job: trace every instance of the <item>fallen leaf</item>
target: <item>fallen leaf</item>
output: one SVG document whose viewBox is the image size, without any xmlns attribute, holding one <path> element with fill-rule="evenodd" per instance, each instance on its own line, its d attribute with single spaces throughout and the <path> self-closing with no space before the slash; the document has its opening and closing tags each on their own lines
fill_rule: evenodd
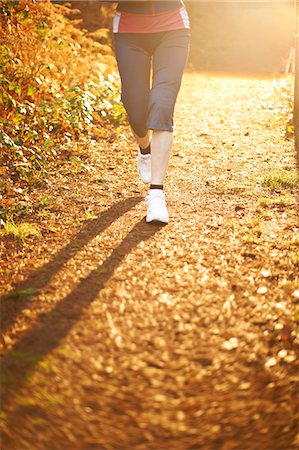
<svg viewBox="0 0 299 450">
<path fill-rule="evenodd" d="M 292 329 L 291 324 L 288 323 L 284 325 L 281 331 L 280 336 L 281 340 L 285 342 L 289 341 L 291 337 Z"/>
<path fill-rule="evenodd" d="M 275 357 L 270 358 L 267 362 L 266 362 L 264 366 L 267 368 L 274 367 L 277 363 L 277 361 Z"/>
<path fill-rule="evenodd" d="M 231 338 L 223 343 L 222 346 L 222 348 L 229 351 L 237 348 L 239 344 L 238 341 L 238 339 L 234 337 Z"/>
<path fill-rule="evenodd" d="M 262 295 L 266 293 L 268 289 L 266 288 L 268 287 L 262 286 L 258 288 L 257 293 Z"/>
<path fill-rule="evenodd" d="M 261 275 L 265 278 L 267 278 L 271 276 L 271 274 L 270 270 L 266 269 L 262 269 L 261 271 Z"/>
</svg>

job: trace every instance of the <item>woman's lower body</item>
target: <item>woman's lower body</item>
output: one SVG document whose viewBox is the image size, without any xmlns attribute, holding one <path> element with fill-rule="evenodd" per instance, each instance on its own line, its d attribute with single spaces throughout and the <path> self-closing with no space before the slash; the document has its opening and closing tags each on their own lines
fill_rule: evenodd
<svg viewBox="0 0 299 450">
<path fill-rule="evenodd" d="M 146 221 L 159 220 L 163 222 L 168 222 L 168 215 L 163 190 L 163 185 L 166 174 L 172 147 L 173 123 L 174 109 L 189 51 L 190 29 L 180 29 L 168 31 L 149 33 L 115 33 L 115 52 L 122 85 L 122 100 L 134 135 L 139 146 L 138 155 L 138 170 L 143 181 L 151 183 L 148 198 L 149 205 Z"/>
</svg>

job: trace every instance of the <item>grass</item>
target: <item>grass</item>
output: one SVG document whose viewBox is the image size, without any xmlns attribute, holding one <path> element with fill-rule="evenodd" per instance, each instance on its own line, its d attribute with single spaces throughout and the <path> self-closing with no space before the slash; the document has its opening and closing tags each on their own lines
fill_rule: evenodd
<svg viewBox="0 0 299 450">
<path fill-rule="evenodd" d="M 284 188 L 295 188 L 298 183 L 298 173 L 294 170 L 292 171 L 273 171 L 265 174 L 262 182 L 263 186 L 270 188 L 270 190 L 274 191 L 278 191 Z"/>
<path fill-rule="evenodd" d="M 299 267 L 299 252 L 294 253 L 296 254 L 291 255 L 291 262 L 294 266 Z"/>
<path fill-rule="evenodd" d="M 31 296 L 39 294 L 40 291 L 38 289 L 32 288 L 27 288 L 25 289 L 20 290 L 16 291 L 13 291 L 7 294 L 7 297 L 10 298 L 17 298 Z"/>
<path fill-rule="evenodd" d="M 299 234 L 297 233 L 291 240 L 287 241 L 286 240 L 286 245 L 289 247 L 299 247 Z"/>
<path fill-rule="evenodd" d="M 40 195 L 37 199 L 39 203 L 38 206 L 38 207 L 40 210 L 45 209 L 49 207 L 50 207 L 53 202 L 53 197 L 42 195 Z"/>
<path fill-rule="evenodd" d="M 22 409 L 24 413 L 26 412 L 29 414 L 31 410 L 32 412 L 36 411 L 40 414 L 47 410 L 49 408 L 58 406 L 63 404 L 64 400 L 62 396 L 57 394 L 50 394 L 44 390 L 44 392 L 38 393 L 35 394 L 35 397 L 31 398 L 28 397 L 22 398 L 18 401 L 18 407 Z M 42 424 L 41 422 L 38 424 Z"/>
<path fill-rule="evenodd" d="M 84 220 L 94 220 L 98 218 L 98 215 L 93 212 L 89 210 L 85 209 L 84 212 Z"/>
<path fill-rule="evenodd" d="M 29 223 L 25 222 L 17 224 L 11 219 L 4 223 L 3 228 L 0 232 L 3 236 L 10 235 L 11 235 L 17 239 L 20 239 L 23 243 L 30 236 L 34 236 L 39 235 L 39 232 L 35 226 Z"/>
<path fill-rule="evenodd" d="M 243 243 L 248 244 L 258 244 L 257 238 L 260 236 L 255 236 L 249 233 L 245 233 L 242 235 Z"/>
<path fill-rule="evenodd" d="M 287 195 L 280 195 L 278 198 L 274 199 L 272 204 L 278 206 L 284 207 L 286 206 L 290 206 L 296 203 L 294 197 Z"/>
<path fill-rule="evenodd" d="M 219 183 L 216 188 L 217 193 L 220 194 L 230 193 L 233 194 L 237 194 L 241 192 L 243 193 L 245 191 L 251 189 L 251 186 L 236 182 L 235 182 L 231 181 L 233 182 L 223 183 Z"/>
<path fill-rule="evenodd" d="M 270 206 L 271 202 L 271 199 L 269 198 L 261 197 L 263 198 L 259 198 L 257 204 L 257 208 L 265 208 L 269 206 Z"/>
<path fill-rule="evenodd" d="M 294 197 L 286 194 L 282 194 L 275 198 L 267 197 L 262 197 L 258 199 L 257 203 L 257 207 L 258 209 L 263 208 L 267 208 L 272 206 L 281 207 L 285 207 L 294 205 L 296 203 Z"/>
<path fill-rule="evenodd" d="M 55 216 L 55 213 L 46 209 L 41 209 L 43 210 L 39 210 L 37 214 L 38 214 L 39 217 L 44 218 L 50 218 Z"/>
<path fill-rule="evenodd" d="M 26 351 L 15 349 L 14 349 L 10 352 L 9 356 L 20 362 L 22 362 L 26 364 L 27 365 L 34 365 L 39 362 L 42 356 L 41 354 L 33 354 Z"/>
</svg>

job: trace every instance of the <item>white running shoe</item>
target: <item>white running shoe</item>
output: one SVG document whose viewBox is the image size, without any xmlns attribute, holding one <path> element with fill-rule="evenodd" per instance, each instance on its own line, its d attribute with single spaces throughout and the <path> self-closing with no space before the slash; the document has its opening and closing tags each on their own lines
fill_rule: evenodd
<svg viewBox="0 0 299 450">
<path fill-rule="evenodd" d="M 159 221 L 159 222 L 168 223 L 169 221 L 169 217 L 167 208 L 165 200 L 165 196 L 163 190 L 159 189 L 150 189 L 146 198 L 147 203 L 148 207 L 146 219 L 146 222 Z"/>
<path fill-rule="evenodd" d="M 141 179 L 144 183 L 150 183 L 151 181 L 151 153 L 143 155 L 140 151 L 140 149 L 138 149 L 138 154 L 137 158 L 138 166 L 138 172 Z"/>
</svg>

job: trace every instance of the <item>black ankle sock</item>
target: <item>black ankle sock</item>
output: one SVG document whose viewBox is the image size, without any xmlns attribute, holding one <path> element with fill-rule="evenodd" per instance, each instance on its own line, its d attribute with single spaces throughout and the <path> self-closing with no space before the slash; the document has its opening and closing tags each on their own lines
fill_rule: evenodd
<svg viewBox="0 0 299 450">
<path fill-rule="evenodd" d="M 149 144 L 148 147 L 147 147 L 144 149 L 139 146 L 140 152 L 142 155 L 150 154 L 151 148 L 151 144 Z"/>
<path fill-rule="evenodd" d="M 151 184 L 150 187 L 150 189 L 158 189 L 163 190 L 163 185 L 159 185 Z"/>
</svg>

